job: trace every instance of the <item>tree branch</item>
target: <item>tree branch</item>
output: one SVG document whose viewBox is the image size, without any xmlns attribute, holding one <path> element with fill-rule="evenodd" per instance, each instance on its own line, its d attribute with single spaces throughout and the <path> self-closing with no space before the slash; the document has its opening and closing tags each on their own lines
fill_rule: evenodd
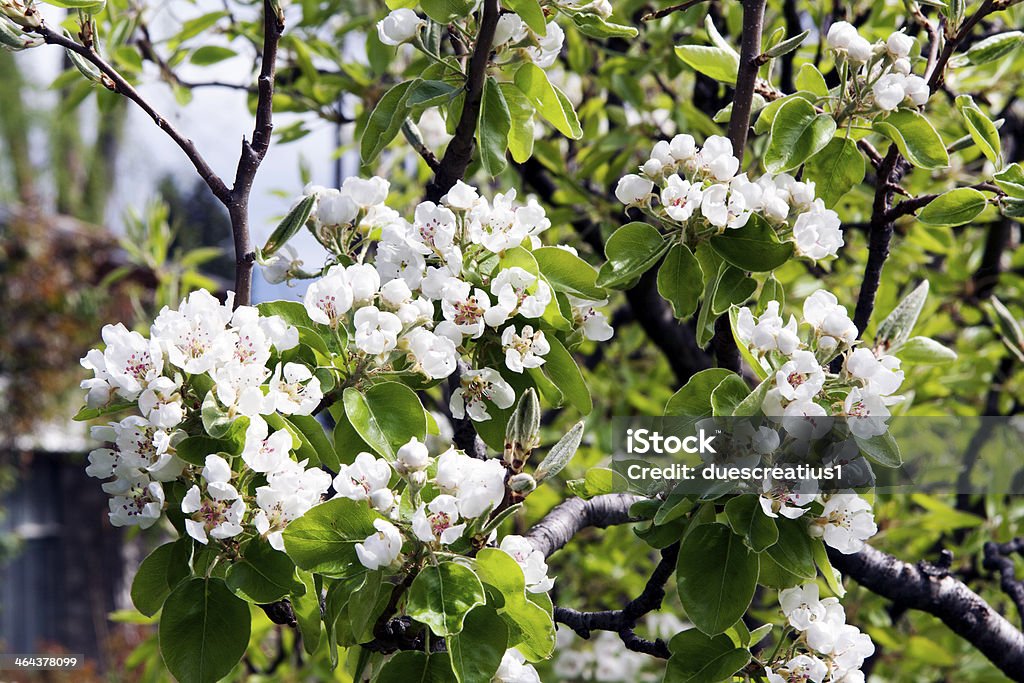
<svg viewBox="0 0 1024 683">
<path fill-rule="evenodd" d="M 479 116 L 486 77 L 486 72 L 499 15 L 498 0 L 484 0 L 479 29 L 473 53 L 469 61 L 465 99 L 460 117 L 454 136 L 448 145 L 433 180 L 427 187 L 426 199 L 437 203 L 458 180 L 462 179 L 472 157 L 477 121 Z"/>
<path fill-rule="evenodd" d="M 44 22 L 33 30 L 48 44 L 59 46 L 82 57 L 97 68 L 104 75 L 103 85 L 112 91 L 125 97 L 133 102 L 154 121 L 157 126 L 166 133 L 185 154 L 192 163 L 199 175 L 217 198 L 226 204 L 230 197 L 230 191 L 222 180 L 212 169 L 197 149 L 191 139 L 186 137 L 148 102 L 138 92 L 116 69 L 107 62 L 93 49 L 80 44 L 49 28 Z"/>
<path fill-rule="evenodd" d="M 270 146 L 273 127 L 272 108 L 278 46 L 284 27 L 284 15 L 272 0 L 264 0 L 264 39 L 257 87 L 258 93 L 255 119 L 251 143 L 243 139 L 242 147 L 228 209 L 231 220 L 236 261 L 235 296 L 236 306 L 249 305 L 251 301 L 252 273 L 255 256 L 250 242 L 249 227 L 249 197 L 256 173 Z"/>
<path fill-rule="evenodd" d="M 547 557 L 566 545 L 576 533 L 587 527 L 596 527 L 601 528 L 636 521 L 629 513 L 630 507 L 643 498 L 637 495 L 620 493 L 600 495 L 590 499 L 570 498 L 555 507 L 524 535 L 534 548 L 540 551 Z"/>
<path fill-rule="evenodd" d="M 677 542 L 661 550 L 661 558 L 641 594 L 629 602 L 622 609 L 585 612 L 558 606 L 554 607 L 554 618 L 556 622 L 567 625 L 581 637 L 588 640 L 592 630 L 604 630 L 617 632 L 628 649 L 646 653 L 666 660 L 670 655 L 667 645 L 660 639 L 648 641 L 636 635 L 633 630 L 639 618 L 653 611 L 660 609 L 665 596 L 665 585 L 675 569 L 681 543 Z"/>
<path fill-rule="evenodd" d="M 891 600 L 898 606 L 927 612 L 939 618 L 952 630 L 974 646 L 1014 681 L 1024 681 L 1024 635 L 962 582 L 942 571 L 937 571 L 923 564 L 911 565 L 867 545 L 861 552 L 849 556 L 831 550 L 828 557 L 837 569 L 873 592 Z"/>
</svg>

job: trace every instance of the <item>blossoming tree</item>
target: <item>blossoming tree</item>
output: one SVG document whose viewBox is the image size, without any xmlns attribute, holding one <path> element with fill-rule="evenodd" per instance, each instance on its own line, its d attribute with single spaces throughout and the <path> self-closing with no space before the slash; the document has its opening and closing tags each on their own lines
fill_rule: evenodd
<svg viewBox="0 0 1024 683">
<path fill-rule="evenodd" d="M 757 418 L 730 436 L 762 455 L 842 429 L 854 451 L 829 457 L 893 467 L 901 455 L 886 426 L 893 412 L 942 409 L 936 365 L 991 377 L 975 411 L 999 413 L 1018 384 L 1020 278 L 999 284 L 1024 203 L 1024 172 L 1015 160 L 1022 121 L 1014 108 L 1021 16 L 1011 0 L 822 8 L 797 2 L 686 3 L 654 10 L 635 2 L 391 2 L 375 27 L 348 4 L 267 2 L 201 14 L 162 42 L 150 38 L 151 9 L 125 3 L 60 0 L 70 17 L 58 26 L 31 0 L 3 0 L 0 37 L 12 50 L 59 45 L 86 78 L 135 102 L 176 142 L 232 218 L 238 277 L 225 302 L 202 290 L 159 313 L 145 331 L 110 324 L 81 364 L 91 372 L 81 419 L 96 422 L 88 469 L 110 496 L 110 523 L 175 532 L 139 566 L 131 594 L 140 613 L 157 619 L 161 662 L 180 681 L 215 681 L 259 655 L 262 619 L 282 625 L 294 648 L 330 670 L 343 665 L 354 680 L 511 681 L 640 678 L 635 669 L 607 671 L 613 652 L 575 660 L 565 634 L 609 632 L 619 651 L 643 654 L 666 681 L 859 682 L 887 649 L 897 661 L 880 664 L 887 680 L 909 680 L 942 663 L 902 646 L 896 627 L 849 616 L 843 606 L 853 583 L 944 622 L 986 670 L 1024 681 L 1024 634 L 944 563 L 911 565 L 866 544 L 880 529 L 872 499 L 848 488 L 820 492 L 766 479 L 754 494 L 680 495 L 667 490 L 628 491 L 599 458 L 609 441 L 601 417 L 628 410 L 694 419 Z M 270 148 L 274 108 L 304 114 L 283 135 L 294 140 L 316 118 L 352 125 L 365 172 L 335 188 L 307 184 L 264 246 L 252 246 L 247 209 L 253 179 Z M 229 187 L 182 131 L 135 90 L 145 59 L 179 92 L 202 86 L 236 87 L 249 93 L 256 119 Z M 631 525 L 629 569 L 636 592 L 613 609 L 582 611 L 599 599 L 574 574 L 590 575 L 586 550 L 554 576 L 547 561 L 586 528 Z M 176 72 L 183 59 L 210 64 L 246 48 L 256 54 L 254 85 L 189 82 Z M 959 511 L 923 495 L 916 503 L 943 512 L 933 545 L 986 514 L 1016 516 L 1006 501 L 957 500 Z M 256 263 L 270 282 L 307 281 L 303 297 L 253 304 L 249 293 Z M 986 544 L 984 564 L 1021 605 L 1011 557 L 1021 543 Z M 930 304 L 928 280 L 898 296 L 908 272 L 928 273 L 947 292 L 970 285 L 968 305 Z M 288 241 L 305 229 L 324 247 L 323 262 L 302 261 Z M 669 633 L 641 622 L 659 610 L 679 616 Z M 336 44 L 349 32 L 366 40 L 355 62 Z M 955 229 L 987 219 L 985 238 L 961 240 Z M 656 371 L 626 380 L 633 358 Z M 886 500 L 892 520 L 912 512 Z M 1000 284 L 1008 304 L 986 301 Z M 971 328 L 971 342 L 949 333 Z"/>
</svg>

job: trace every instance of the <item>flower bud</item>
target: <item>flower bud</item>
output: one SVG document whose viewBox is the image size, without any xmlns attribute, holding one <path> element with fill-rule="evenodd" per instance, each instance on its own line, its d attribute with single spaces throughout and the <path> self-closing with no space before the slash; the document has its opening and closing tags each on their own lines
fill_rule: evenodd
<svg viewBox="0 0 1024 683">
<path fill-rule="evenodd" d="M 508 485 L 511 491 L 524 495 L 529 493 L 536 489 L 537 484 L 533 476 L 527 473 L 518 473 L 509 478 Z"/>
<path fill-rule="evenodd" d="M 425 22 L 419 18 L 413 10 L 406 8 L 400 8 L 391 12 L 384 19 L 377 23 L 378 37 L 383 44 L 391 46 L 397 46 L 403 43 L 411 41 L 416 35 L 419 29 Z"/>
<path fill-rule="evenodd" d="M 400 473 L 405 474 L 422 470 L 426 468 L 429 462 L 429 453 L 427 447 L 414 436 L 409 442 L 399 448 L 396 458 L 396 468 Z"/>
<path fill-rule="evenodd" d="M 540 414 L 540 407 L 536 392 L 531 388 L 522 395 L 507 425 L 503 459 L 506 465 L 514 472 L 520 472 L 539 442 Z"/>
<path fill-rule="evenodd" d="M 412 472 L 408 475 L 408 479 L 410 486 L 413 490 L 419 490 L 424 486 L 427 480 L 427 472 L 422 470 Z"/>
<path fill-rule="evenodd" d="M 649 179 L 643 177 L 636 174 L 627 174 L 620 179 L 615 190 L 615 195 L 618 200 L 627 206 L 641 203 L 649 196 L 653 189 L 653 182 Z"/>
</svg>

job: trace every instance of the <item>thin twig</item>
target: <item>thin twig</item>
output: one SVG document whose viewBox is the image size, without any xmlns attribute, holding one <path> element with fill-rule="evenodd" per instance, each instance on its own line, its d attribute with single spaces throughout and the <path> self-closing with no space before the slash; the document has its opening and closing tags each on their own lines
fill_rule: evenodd
<svg viewBox="0 0 1024 683">
<path fill-rule="evenodd" d="M 655 12 L 644 15 L 641 20 L 645 22 L 662 18 L 671 14 L 685 11 L 695 6 L 708 1 L 709 0 L 687 0 L 686 2 L 661 9 Z"/>
</svg>

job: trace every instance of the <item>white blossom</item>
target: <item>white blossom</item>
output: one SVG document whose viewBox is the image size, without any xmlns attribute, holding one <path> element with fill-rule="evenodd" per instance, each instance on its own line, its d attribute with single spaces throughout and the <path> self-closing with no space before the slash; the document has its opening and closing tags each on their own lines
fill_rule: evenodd
<svg viewBox="0 0 1024 683">
<path fill-rule="evenodd" d="M 523 570 L 527 591 L 534 593 L 543 593 L 548 591 L 554 586 L 554 579 L 547 576 L 548 569 L 544 555 L 541 551 L 535 549 L 525 537 L 514 535 L 507 535 L 501 541 L 499 548 L 513 557 Z"/>
<path fill-rule="evenodd" d="M 841 223 L 836 212 L 830 209 L 825 208 L 824 203 L 819 199 L 814 201 L 810 209 L 798 216 L 793 227 L 793 240 L 798 254 L 815 260 L 819 260 L 836 255 L 844 242 L 841 230 Z"/>
<path fill-rule="evenodd" d="M 502 332 L 501 341 L 507 367 L 514 372 L 521 373 L 526 369 L 540 367 L 546 360 L 542 357 L 550 351 L 550 343 L 546 340 L 543 330 L 535 330 L 531 325 L 524 325 L 520 334 L 513 325 L 508 327 Z"/>
<path fill-rule="evenodd" d="M 372 494 L 381 489 L 387 489 L 391 476 L 391 468 L 387 460 L 375 458 L 371 453 L 362 452 L 357 455 L 352 464 L 342 464 L 339 468 L 338 474 L 334 477 L 333 485 L 338 497 L 347 498 L 353 500 L 369 500 Z"/>
<path fill-rule="evenodd" d="M 628 174 L 619 179 L 615 191 L 615 195 L 618 200 L 627 206 L 636 205 L 645 202 L 652 192 L 654 184 L 650 179 L 634 174 Z"/>
<path fill-rule="evenodd" d="M 509 649 L 504 654 L 498 669 L 492 679 L 492 683 L 542 683 L 539 675 L 533 666 L 525 661 L 525 657 L 516 649 Z"/>
<path fill-rule="evenodd" d="M 323 396 L 319 379 L 314 377 L 310 369 L 302 364 L 289 362 L 285 364 L 278 364 L 270 381 L 267 397 L 268 406 L 273 406 L 272 410 L 287 414 L 310 415 L 318 405 Z"/>
<path fill-rule="evenodd" d="M 712 135 L 706 139 L 703 146 L 697 154 L 697 165 L 714 179 L 721 182 L 731 180 L 739 169 L 739 159 L 735 156 L 732 143 L 729 138 L 718 135 Z"/>
<path fill-rule="evenodd" d="M 393 313 L 380 311 L 376 306 L 367 306 L 357 310 L 353 318 L 354 332 L 354 343 L 359 350 L 371 355 L 377 355 L 393 350 L 397 345 L 397 337 L 402 330 L 403 324 L 399 317 Z"/>
<path fill-rule="evenodd" d="M 476 421 L 485 421 L 491 419 L 485 401 L 489 401 L 500 409 L 510 408 L 515 400 L 514 390 L 495 370 L 488 368 L 477 370 L 469 370 L 461 375 L 459 385 L 452 394 L 449 406 L 455 419 L 462 419 L 468 414 L 470 418 Z"/>
<path fill-rule="evenodd" d="M 426 504 L 421 504 L 413 515 L 411 520 L 413 532 L 420 541 L 427 543 L 437 543 L 441 545 L 449 545 L 460 539 L 466 527 L 465 523 L 458 524 L 460 518 L 458 501 L 453 495 L 441 494 Z"/>
<path fill-rule="evenodd" d="M 472 519 L 479 517 L 498 506 L 504 498 L 506 469 L 499 459 L 478 460 L 452 448 L 439 456 L 434 482 L 441 492 L 456 497 L 460 514 L 463 518 Z"/>
<path fill-rule="evenodd" d="M 884 355 L 879 359 L 870 349 L 862 348 L 855 349 L 846 360 L 845 368 L 851 377 L 860 380 L 866 389 L 880 396 L 889 396 L 898 391 L 904 379 L 904 373 L 900 368 L 900 360 L 894 356 Z"/>
<path fill-rule="evenodd" d="M 338 265 L 332 267 L 324 277 L 311 284 L 304 295 L 304 308 L 312 321 L 335 328 L 339 326 L 343 317 L 351 309 L 354 299 L 354 295 L 345 270 L 342 266 Z"/>
<path fill-rule="evenodd" d="M 392 11 L 382 20 L 376 24 L 379 39 L 384 45 L 395 46 L 412 40 L 417 35 L 419 28 L 427 23 L 418 17 L 413 10 L 406 8 L 401 8 Z"/>
<path fill-rule="evenodd" d="M 863 548 L 865 540 L 878 533 L 870 503 L 853 493 L 838 493 L 829 497 L 825 503 L 822 515 L 816 519 L 810 528 L 812 534 L 822 537 L 826 544 L 844 554 L 850 554 L 858 552 Z"/>
<path fill-rule="evenodd" d="M 855 342 L 858 335 L 856 326 L 849 317 L 846 307 L 839 304 L 834 294 L 825 290 L 817 290 L 806 299 L 803 305 L 803 313 L 805 321 L 813 327 L 818 340 L 819 347 L 829 353 L 841 344 L 849 346 Z"/>
<path fill-rule="evenodd" d="M 363 566 L 372 571 L 391 565 L 397 558 L 401 551 L 402 543 L 402 537 L 397 527 L 387 520 L 378 518 L 373 522 L 376 532 L 367 537 L 362 543 L 356 543 L 355 548 L 358 560 Z"/>
<path fill-rule="evenodd" d="M 693 184 L 677 175 L 670 175 L 667 180 L 667 184 L 661 192 L 661 200 L 667 214 L 674 220 L 682 222 L 687 221 L 692 215 L 696 208 L 700 206 L 702 198 L 702 190 L 700 184 Z"/>
</svg>

